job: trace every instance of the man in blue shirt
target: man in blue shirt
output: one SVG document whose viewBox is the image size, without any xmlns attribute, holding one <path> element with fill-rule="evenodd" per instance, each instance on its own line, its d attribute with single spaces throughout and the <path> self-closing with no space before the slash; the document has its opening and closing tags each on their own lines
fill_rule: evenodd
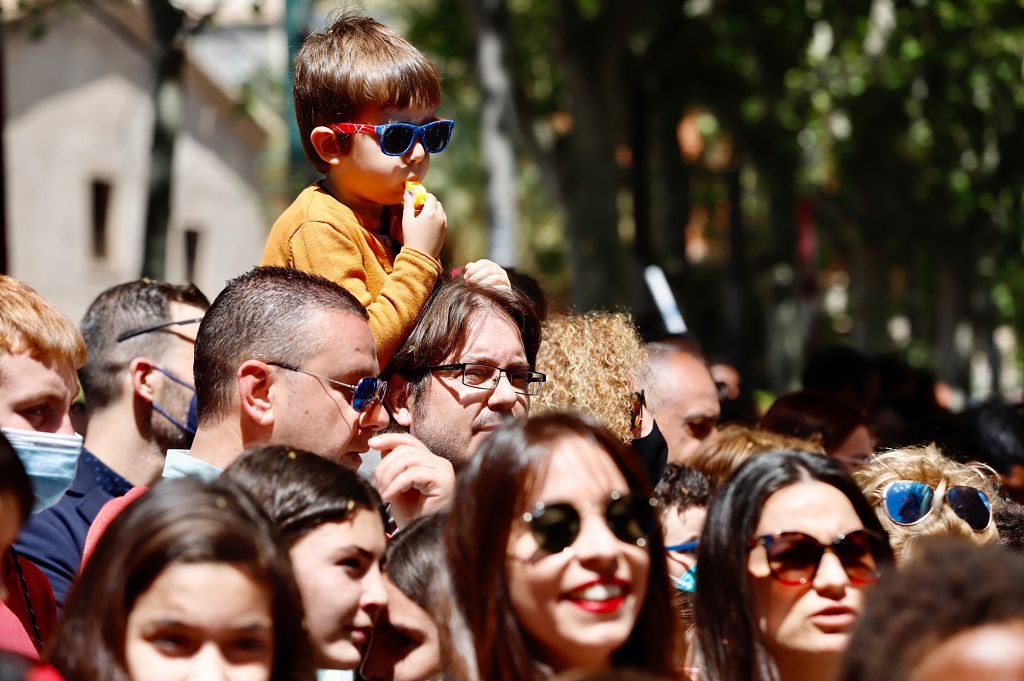
<svg viewBox="0 0 1024 681">
<path fill-rule="evenodd" d="M 152 484 L 161 474 L 166 449 L 189 447 L 193 433 L 188 416 L 194 394 L 192 368 L 196 331 L 210 301 L 193 285 L 181 286 L 141 279 L 116 286 L 102 293 L 92 304 L 80 324 L 89 355 L 78 375 L 86 397 L 85 405 L 88 427 L 73 484 L 57 504 L 31 517 L 19 537 L 15 548 L 39 566 L 49 579 L 58 604 L 63 604 L 78 572 L 88 529 L 102 506 L 135 486 Z"/>
</svg>

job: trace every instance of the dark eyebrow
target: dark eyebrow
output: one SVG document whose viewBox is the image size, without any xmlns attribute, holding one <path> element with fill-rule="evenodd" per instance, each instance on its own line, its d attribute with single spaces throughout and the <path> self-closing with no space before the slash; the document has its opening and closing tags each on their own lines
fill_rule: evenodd
<svg viewBox="0 0 1024 681">
<path fill-rule="evenodd" d="M 372 563 L 377 559 L 371 550 L 355 545 L 347 545 L 340 548 L 333 554 L 334 559 L 351 557 L 354 555 Z"/>
<path fill-rule="evenodd" d="M 202 625 L 193 624 L 179 619 L 167 618 L 150 621 L 144 625 L 146 628 L 153 629 L 181 628 L 193 630 L 205 630 Z M 242 626 L 230 628 L 232 631 L 241 632 L 252 632 L 265 631 L 273 628 L 272 623 L 256 622 L 252 622 Z"/>
<path fill-rule="evenodd" d="M 458 362 L 469 364 L 484 364 L 490 366 L 509 370 L 526 371 L 532 370 L 529 364 L 526 360 L 514 360 L 510 365 L 503 367 L 498 363 L 489 358 L 483 357 L 464 357 Z"/>
</svg>

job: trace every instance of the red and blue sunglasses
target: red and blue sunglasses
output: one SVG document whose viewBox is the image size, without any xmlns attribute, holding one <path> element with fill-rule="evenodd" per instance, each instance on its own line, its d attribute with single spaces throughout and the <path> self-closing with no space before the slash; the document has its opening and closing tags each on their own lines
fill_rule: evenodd
<svg viewBox="0 0 1024 681">
<path fill-rule="evenodd" d="M 340 123 L 329 126 L 334 132 L 344 134 L 360 133 L 377 135 L 381 150 L 386 156 L 403 156 L 413 148 L 417 140 L 421 141 L 425 150 L 429 153 L 438 153 L 444 150 L 450 141 L 455 121 L 447 119 L 438 119 L 422 125 L 415 125 L 407 123 L 392 123 L 377 125 L 358 123 Z"/>
</svg>

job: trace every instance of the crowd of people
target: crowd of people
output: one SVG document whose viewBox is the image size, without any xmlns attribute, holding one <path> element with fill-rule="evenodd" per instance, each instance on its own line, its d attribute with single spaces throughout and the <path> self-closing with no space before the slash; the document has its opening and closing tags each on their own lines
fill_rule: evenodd
<svg viewBox="0 0 1024 681">
<path fill-rule="evenodd" d="M 890 357 L 871 358 L 847 347 L 827 348 L 808 360 L 801 390 L 782 395 L 762 415 L 748 398 L 734 365 L 710 363 L 692 337 L 645 343 L 628 313 L 549 311 L 538 283 L 483 259 L 446 273 L 439 259 L 448 220 L 438 199 L 416 186 L 451 138 L 454 122 L 435 117 L 441 93 L 436 68 L 399 34 L 356 12 L 306 40 L 294 65 L 296 114 L 310 160 L 324 178 L 303 191 L 272 228 L 261 264 L 229 281 L 212 302 L 197 287 L 141 279 L 112 286 L 94 300 L 77 328 L 26 283 L 0 274 L 0 678 L 73 681 L 530 680 L 899 681 L 1024 678 L 1024 557 L 1024 411 L 1017 405 L 989 405 L 955 415 L 940 403 L 931 377 Z"/>
</svg>

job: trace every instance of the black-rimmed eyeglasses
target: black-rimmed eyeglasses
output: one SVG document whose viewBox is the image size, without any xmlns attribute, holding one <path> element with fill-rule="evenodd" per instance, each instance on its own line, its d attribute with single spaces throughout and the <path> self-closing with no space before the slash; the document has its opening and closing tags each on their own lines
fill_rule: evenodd
<svg viewBox="0 0 1024 681">
<path fill-rule="evenodd" d="M 515 369 L 504 369 L 485 364 L 473 363 L 455 363 L 428 367 L 429 371 L 454 372 L 460 372 L 462 383 L 469 387 L 485 390 L 492 390 L 496 388 L 503 373 L 506 376 L 515 393 L 526 395 L 538 395 L 546 378 L 545 374 L 535 371 Z"/>
<path fill-rule="evenodd" d="M 190 319 L 173 321 L 154 325 L 130 330 L 119 334 L 116 338 L 116 342 L 122 342 L 131 338 L 148 333 L 165 329 L 176 326 L 188 325 L 202 322 L 203 317 Z"/>
<path fill-rule="evenodd" d="M 352 395 L 351 405 L 356 412 L 364 412 L 371 408 L 374 402 L 380 402 L 382 406 L 387 387 L 387 382 L 377 377 L 365 377 L 360 379 L 355 386 L 322 375 L 307 371 L 286 363 L 270 361 L 266 363 L 286 370 L 304 374 L 319 379 L 344 390 Z"/>
</svg>

